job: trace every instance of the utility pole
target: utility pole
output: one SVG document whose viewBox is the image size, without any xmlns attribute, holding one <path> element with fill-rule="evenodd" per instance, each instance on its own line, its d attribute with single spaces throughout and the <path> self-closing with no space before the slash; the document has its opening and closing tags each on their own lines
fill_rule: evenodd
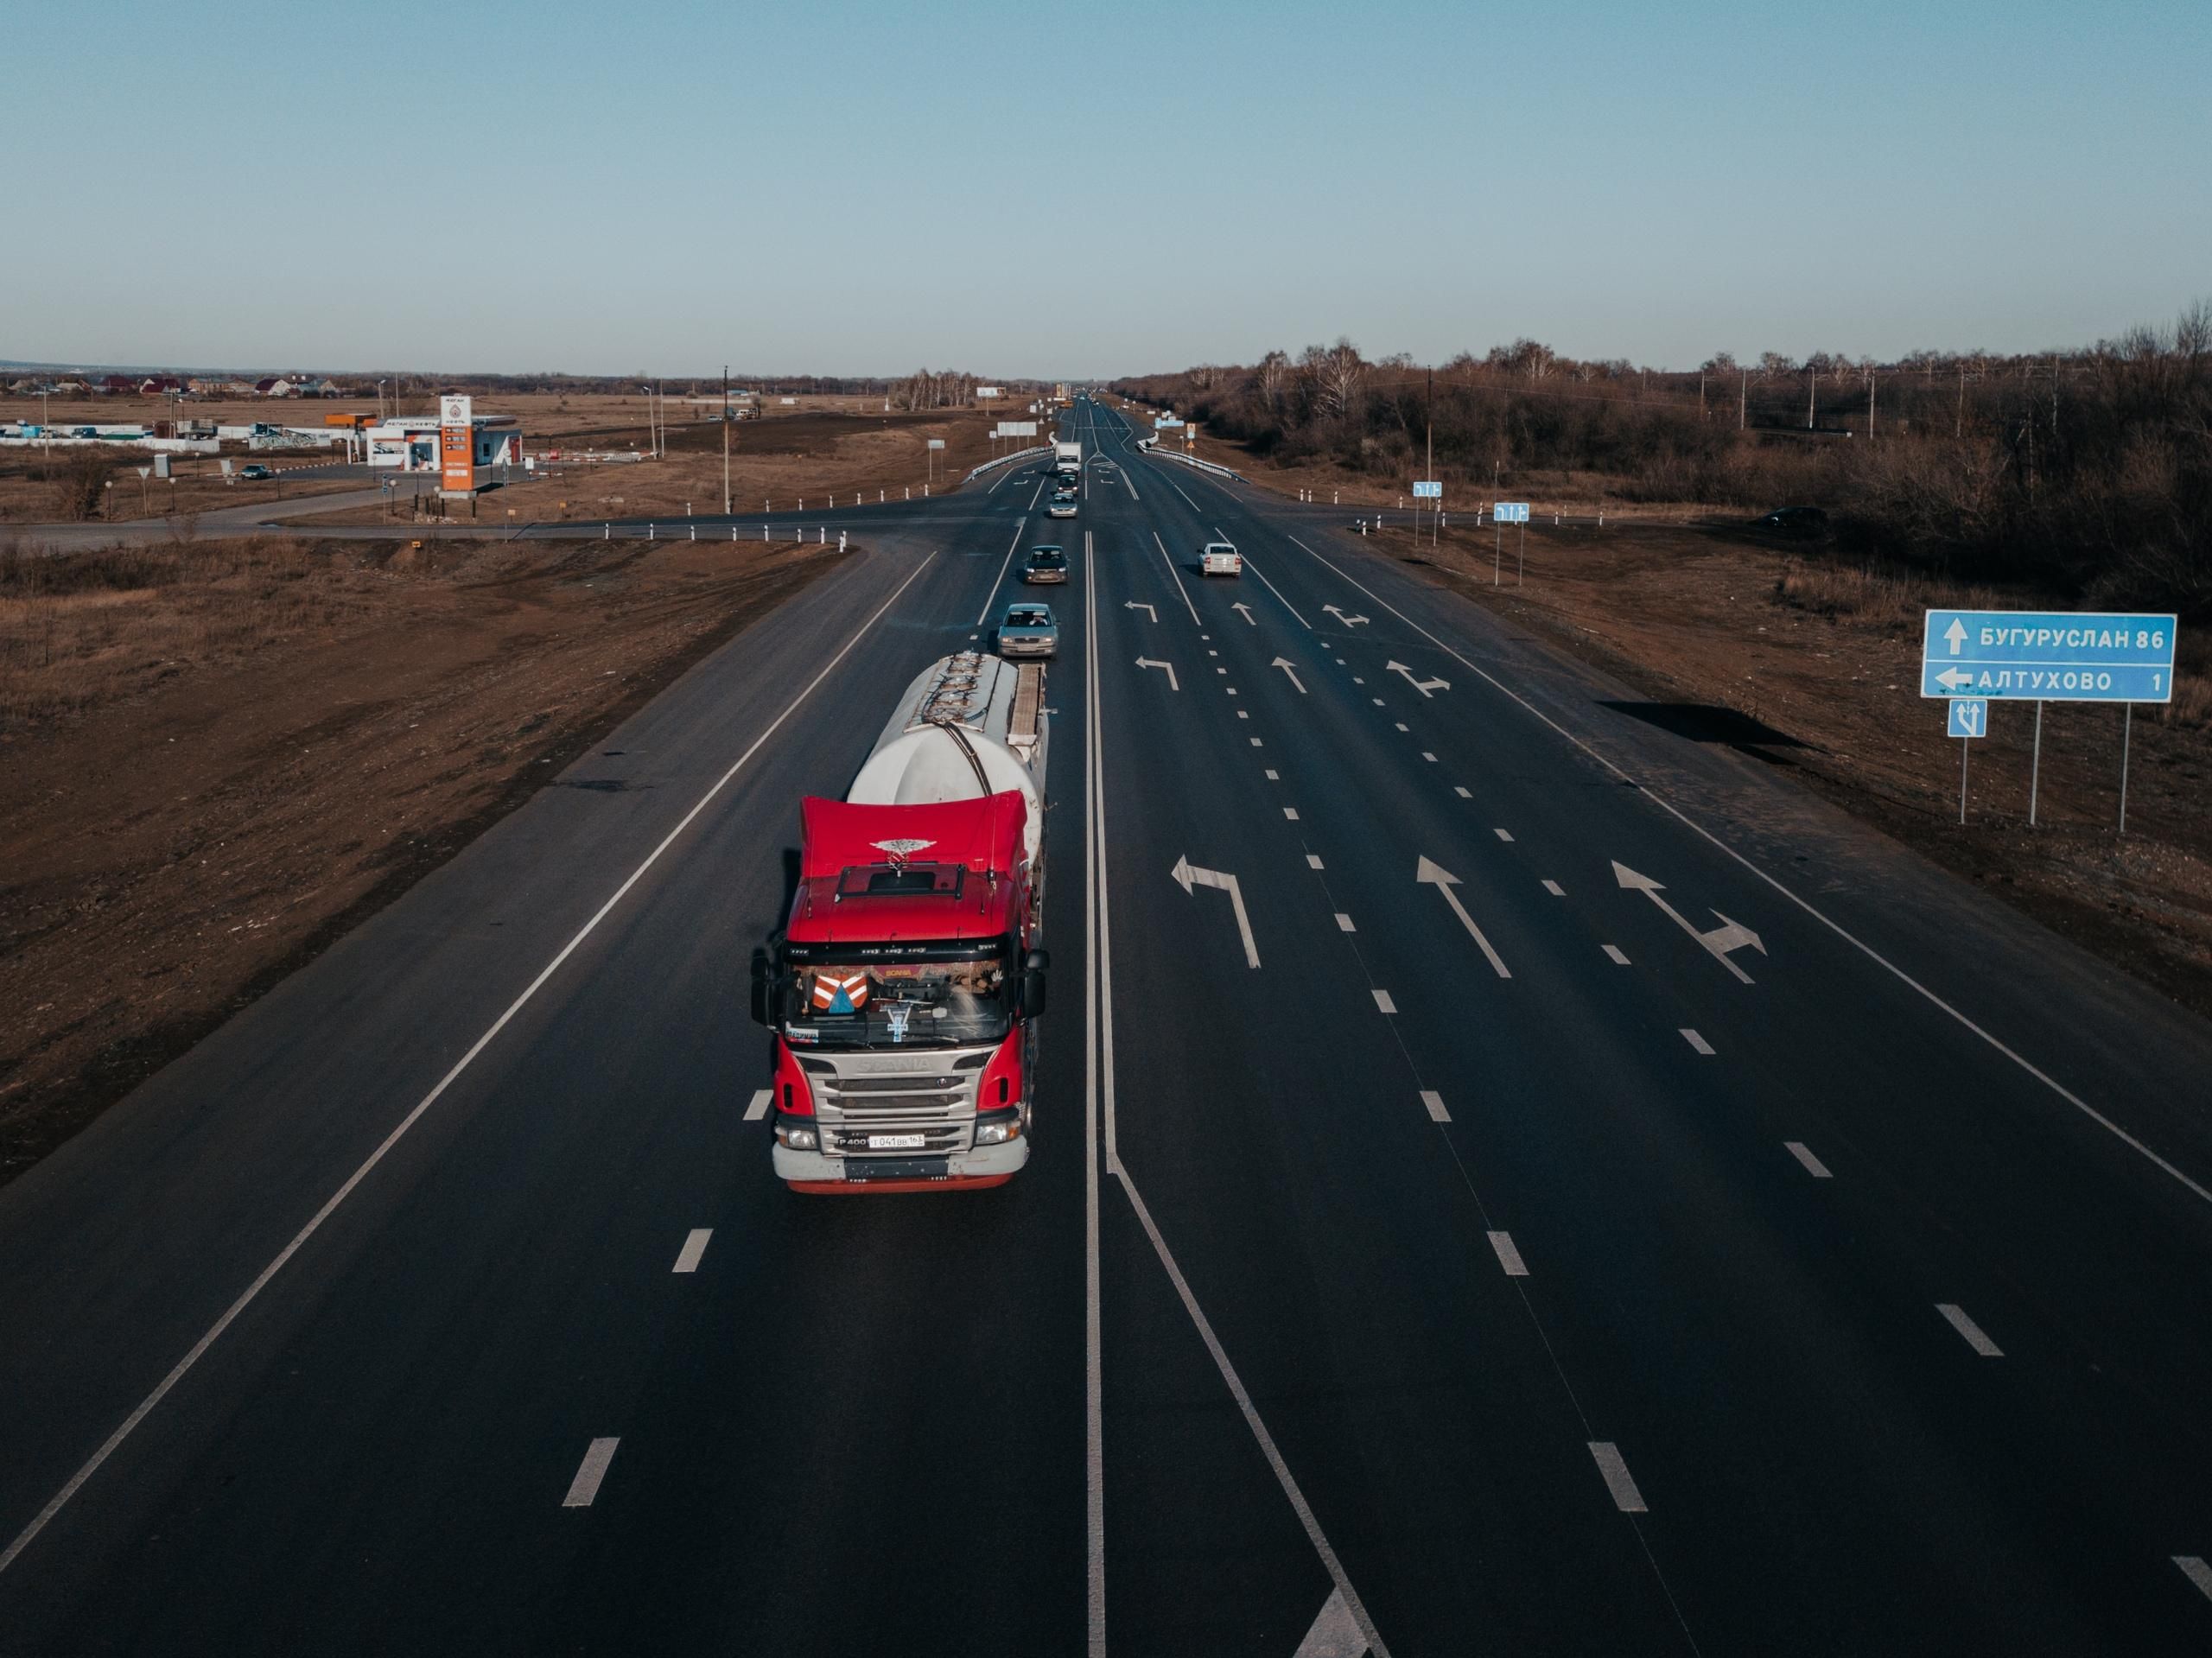
<svg viewBox="0 0 2212 1658">
<path fill-rule="evenodd" d="M 1427 373 L 1427 400 L 1425 421 L 1426 469 L 1430 479 L 1434 478 L 1433 439 L 1433 367 Z M 1434 545 L 1437 530 L 1436 518 L 1439 508 L 1432 506 L 1432 544 Z"/>
<path fill-rule="evenodd" d="M 1815 429 L 1815 402 L 1817 382 L 1817 371 L 1808 364 L 1808 431 Z"/>
<path fill-rule="evenodd" d="M 1966 379 L 1965 365 L 1961 361 L 1959 370 L 1958 406 L 1955 430 L 1955 438 L 1962 438 L 1964 392 Z"/>
<path fill-rule="evenodd" d="M 1745 429 L 1747 420 L 1747 394 L 1748 370 L 1739 370 L 1739 431 Z"/>
<path fill-rule="evenodd" d="M 1874 434 L 1876 416 L 1876 374 L 1871 368 L 1868 372 L 1869 397 L 1868 435 L 1870 441 Z"/>
<path fill-rule="evenodd" d="M 724 510 L 726 518 L 731 511 L 730 445 L 730 416 L 728 395 L 728 367 L 726 364 L 723 372 L 721 409 L 724 482 Z"/>
</svg>

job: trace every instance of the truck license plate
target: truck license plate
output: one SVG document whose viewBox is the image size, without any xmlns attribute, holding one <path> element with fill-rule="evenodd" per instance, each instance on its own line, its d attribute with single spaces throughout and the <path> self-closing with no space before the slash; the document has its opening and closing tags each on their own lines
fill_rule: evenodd
<svg viewBox="0 0 2212 1658">
<path fill-rule="evenodd" d="M 872 1134 L 868 1137 L 870 1150 L 912 1150 L 923 1148 L 926 1143 L 925 1136 L 919 1134 Z"/>
</svg>

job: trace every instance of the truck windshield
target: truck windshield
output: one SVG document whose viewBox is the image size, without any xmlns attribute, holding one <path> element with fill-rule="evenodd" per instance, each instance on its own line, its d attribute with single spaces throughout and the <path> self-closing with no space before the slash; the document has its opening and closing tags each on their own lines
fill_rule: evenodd
<svg viewBox="0 0 2212 1658">
<path fill-rule="evenodd" d="M 893 960 L 874 948 L 823 946 L 821 960 L 787 960 L 783 978 L 782 1034 L 794 1046 L 909 1048 L 1001 1039 L 1011 1026 L 1012 1001 L 1006 945 L 1001 941 L 987 946 L 913 947 L 896 949 Z"/>
</svg>

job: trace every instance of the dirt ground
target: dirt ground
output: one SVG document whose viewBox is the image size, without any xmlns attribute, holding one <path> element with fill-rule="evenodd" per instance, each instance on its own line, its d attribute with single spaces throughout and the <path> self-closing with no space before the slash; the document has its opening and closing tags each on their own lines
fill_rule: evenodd
<svg viewBox="0 0 2212 1658">
<path fill-rule="evenodd" d="M 257 540 L 46 558 L 0 555 L 0 1181 L 10 1178 L 205 1032 L 462 847 L 696 658 L 836 562 L 835 549 L 677 543 L 499 545 Z"/>
<path fill-rule="evenodd" d="M 137 467 L 152 466 L 151 454 L 136 449 L 116 449 L 113 470 L 96 520 L 108 522 L 150 518 L 182 518 L 218 508 L 275 503 L 365 486 L 362 479 L 293 478 L 289 472 L 321 464 L 319 458 L 240 454 L 230 457 L 234 470 L 254 461 L 270 466 L 278 475 L 269 480 L 225 479 L 215 457 L 173 457 L 173 479 L 139 478 Z M 33 449 L 0 451 L 0 524 L 74 520 L 61 471 L 74 451 L 58 451 L 50 458 Z"/>
<path fill-rule="evenodd" d="M 1989 739 L 1974 743 L 1967 778 L 1967 824 L 1959 825 L 1960 744 L 1946 736 L 1943 706 L 1917 696 L 1922 610 L 1940 604 L 2036 608 L 2035 596 L 1945 588 L 1916 578 L 1874 573 L 1758 537 L 1738 525 L 1608 524 L 1606 528 L 1536 529 L 1529 535 L 1526 581 L 1516 587 L 1515 533 L 1508 529 L 1498 561 L 1491 530 L 1447 530 L 1439 548 L 1390 529 L 1369 542 L 1634 685 L 1664 705 L 1650 716 L 1696 740 L 1727 744 L 1777 768 L 2201 1013 L 2212 1017 L 2212 638 L 2183 632 L 2176 701 L 2168 709 L 2138 708 L 2131 727 L 2126 834 L 2117 829 L 2123 713 L 2116 706 L 2046 705 L 2035 828 L 2027 823 L 2035 710 L 2029 703 L 1993 707 Z"/>
</svg>

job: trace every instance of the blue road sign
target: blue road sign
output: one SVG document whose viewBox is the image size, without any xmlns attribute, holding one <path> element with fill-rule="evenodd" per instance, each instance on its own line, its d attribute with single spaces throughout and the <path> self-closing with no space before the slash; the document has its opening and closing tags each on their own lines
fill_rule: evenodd
<svg viewBox="0 0 2212 1658">
<path fill-rule="evenodd" d="M 1415 499 L 1441 499 L 1441 481 L 1433 481 L 1415 480 L 1413 485 L 1413 493 Z"/>
<path fill-rule="evenodd" d="M 1986 736 L 1988 699 L 1978 697 L 1952 699 L 1948 704 L 1948 736 L 1960 739 L 1978 739 Z"/>
<path fill-rule="evenodd" d="M 2176 616 L 2171 613 L 2046 613 L 1930 609 L 1925 614 L 1921 696 L 1931 698 L 1992 697 L 2025 700 L 2165 702 L 2171 701 L 2176 648 Z"/>
<path fill-rule="evenodd" d="M 1492 511 L 1493 521 L 1497 524 L 1514 523 L 1526 523 L 1529 521 L 1529 505 L 1526 503 L 1497 502 L 1493 504 Z"/>
</svg>

